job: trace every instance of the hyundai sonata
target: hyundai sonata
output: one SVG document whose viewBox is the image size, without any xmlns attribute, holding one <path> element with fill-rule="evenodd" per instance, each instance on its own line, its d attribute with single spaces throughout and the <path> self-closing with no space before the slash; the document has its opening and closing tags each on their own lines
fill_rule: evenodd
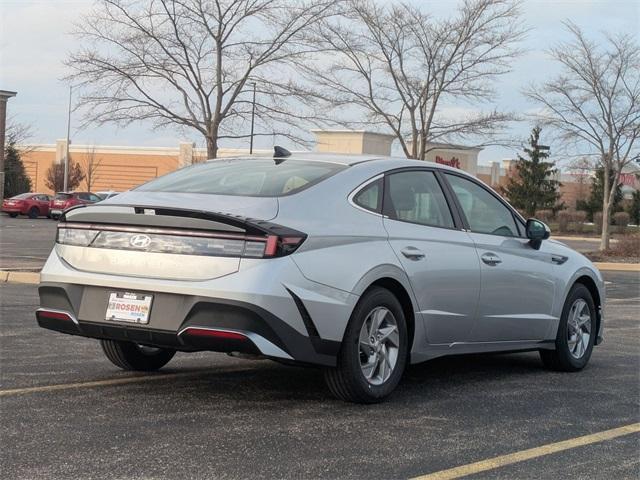
<svg viewBox="0 0 640 480">
<path fill-rule="evenodd" d="M 446 355 L 506 351 L 539 351 L 545 367 L 576 372 L 587 364 L 594 346 L 602 342 L 604 286 L 600 272 L 583 256 L 549 237 L 549 228 L 539 220 L 526 220 L 491 189 L 464 171 L 432 163 L 387 157 L 296 154 L 277 149 L 275 158 L 256 157 L 215 160 L 187 167 L 95 205 L 80 205 L 62 213 L 55 246 L 41 274 L 39 325 L 56 331 L 99 339 L 107 359 L 126 370 L 156 370 L 168 363 L 176 352 L 213 351 L 256 355 L 287 363 L 322 366 L 329 389 L 339 398 L 364 404 L 379 401 L 396 389 L 406 365 Z"/>
</svg>

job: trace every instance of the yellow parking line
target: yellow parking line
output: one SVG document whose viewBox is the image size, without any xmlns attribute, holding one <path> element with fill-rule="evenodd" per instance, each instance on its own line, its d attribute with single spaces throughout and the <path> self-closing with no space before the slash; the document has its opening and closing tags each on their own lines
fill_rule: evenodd
<svg viewBox="0 0 640 480">
<path fill-rule="evenodd" d="M 640 432 L 640 423 L 636 423 L 617 428 L 575 438 L 534 448 L 492 458 L 469 464 L 416 477 L 411 480 L 442 480 L 455 479 L 508 465 L 559 452 L 595 443 L 613 439 L 622 436 Z"/>
<path fill-rule="evenodd" d="M 48 392 L 62 390 L 97 387 L 156 381 L 198 376 L 204 373 L 219 372 L 229 372 L 228 368 L 223 371 L 219 369 L 206 369 L 208 370 L 149 375 L 93 381 L 39 386 L 4 390 L 0 390 L 0 397 L 33 393 Z"/>
</svg>

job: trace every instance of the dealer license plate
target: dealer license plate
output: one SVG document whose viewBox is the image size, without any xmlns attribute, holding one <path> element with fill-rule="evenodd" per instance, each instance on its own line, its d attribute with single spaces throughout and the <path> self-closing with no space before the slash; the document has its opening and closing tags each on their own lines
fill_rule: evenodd
<svg viewBox="0 0 640 480">
<path fill-rule="evenodd" d="M 110 294 L 106 315 L 106 319 L 109 320 L 133 323 L 142 324 L 148 324 L 153 295 L 122 292 L 114 292 Z"/>
</svg>

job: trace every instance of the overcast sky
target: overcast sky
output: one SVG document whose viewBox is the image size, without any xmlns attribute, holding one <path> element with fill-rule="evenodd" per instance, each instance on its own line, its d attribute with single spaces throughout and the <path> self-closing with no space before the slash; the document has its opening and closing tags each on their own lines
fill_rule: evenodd
<svg viewBox="0 0 640 480">
<path fill-rule="evenodd" d="M 91 0 L 0 0 L 0 89 L 18 91 L 18 96 L 9 101 L 9 116 L 20 122 L 31 125 L 33 130 L 32 143 L 54 143 L 56 138 L 65 138 L 68 86 L 62 79 L 65 74 L 63 60 L 74 47 L 74 38 L 69 34 L 73 25 L 92 5 Z M 524 0 L 524 18 L 531 31 L 523 45 L 529 51 L 513 64 L 513 72 L 502 78 L 498 87 L 501 94 L 497 107 L 525 113 L 535 107 L 523 98 L 520 91 L 528 82 L 543 80 L 555 71 L 545 52 L 546 47 L 567 38 L 561 22 L 569 19 L 580 26 L 591 36 L 597 37 L 601 32 L 640 32 L 640 0 Z M 72 141 L 77 144 L 175 146 L 180 140 L 195 141 L 200 147 L 202 140 L 195 131 L 193 136 L 183 135 L 169 129 L 154 131 L 144 124 L 130 126 L 125 129 L 109 126 L 79 130 L 72 126 Z M 437 16 L 451 14 L 455 5 L 455 0 L 412 0 L 423 5 Z M 480 153 L 481 163 L 512 157 L 515 152 L 505 148 L 491 147 Z M 513 126 L 513 135 L 525 140 L 532 125 L 524 123 Z"/>
</svg>

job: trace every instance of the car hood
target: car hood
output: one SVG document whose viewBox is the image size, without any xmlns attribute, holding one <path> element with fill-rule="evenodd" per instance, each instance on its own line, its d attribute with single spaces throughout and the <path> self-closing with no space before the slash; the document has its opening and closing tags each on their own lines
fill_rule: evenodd
<svg viewBox="0 0 640 480">
<path fill-rule="evenodd" d="M 273 197 L 251 197 L 186 193 L 129 191 L 103 201 L 99 204 L 140 206 L 145 207 L 156 207 L 193 210 L 236 215 L 243 217 L 264 220 L 271 220 L 278 215 L 278 199 Z"/>
</svg>

